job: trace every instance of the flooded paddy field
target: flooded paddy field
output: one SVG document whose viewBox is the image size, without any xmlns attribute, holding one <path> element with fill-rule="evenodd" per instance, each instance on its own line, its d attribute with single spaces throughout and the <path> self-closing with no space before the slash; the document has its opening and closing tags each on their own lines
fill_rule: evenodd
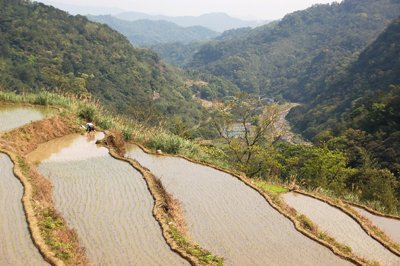
<svg viewBox="0 0 400 266">
<path fill-rule="evenodd" d="M 127 163 L 115 159 L 110 156 L 106 148 L 96 146 L 95 141 L 103 137 L 103 134 L 97 134 L 96 137 L 90 138 L 79 135 L 74 135 L 54 140 L 42 145 L 28 157 L 32 161 L 41 161 L 38 167 L 40 173 L 49 178 L 53 185 L 53 194 L 56 209 L 61 212 L 71 227 L 76 230 L 80 239 L 82 246 L 86 248 L 88 258 L 93 265 L 188 265 L 188 263 L 171 250 L 162 236 L 161 229 L 152 214 L 154 202 L 142 176 Z"/>
<path fill-rule="evenodd" d="M 400 220 L 395 219 L 387 217 L 383 217 L 372 213 L 362 208 L 354 206 L 352 206 L 357 212 L 369 220 L 376 226 L 382 230 L 385 234 L 398 243 L 400 243 Z"/>
<path fill-rule="evenodd" d="M 44 108 L 38 108 L 14 105 L 0 105 L 0 131 L 5 131 L 13 129 L 19 127 L 32 121 L 35 121 L 43 119 L 51 113 L 51 110 Z"/>
<path fill-rule="evenodd" d="M 346 265 L 350 263 L 336 256 L 328 249 L 296 231 L 292 223 L 268 204 L 263 197 L 235 177 L 212 168 L 196 164 L 180 158 L 150 155 L 145 153 L 135 145 L 128 148 L 127 156 L 136 160 L 151 171 L 154 175 L 160 178 L 166 189 L 170 193 L 182 203 L 189 233 L 194 241 L 217 255 L 223 256 L 227 265 Z"/>
<path fill-rule="evenodd" d="M 6 265 L 21 266 L 29 264 L 35 266 L 48 265 L 44 260 L 37 249 L 34 245 L 30 235 L 23 207 L 21 200 L 23 196 L 23 186 L 13 174 L 13 164 L 9 157 L 6 154 L 0 153 L 0 265 Z"/>
<path fill-rule="evenodd" d="M 293 193 L 287 193 L 282 195 L 282 199 L 290 206 L 297 210 L 300 213 L 305 215 L 318 225 L 321 230 L 325 231 L 339 242 L 351 246 L 353 253 L 369 260 L 373 260 L 377 261 L 383 265 L 400 265 L 400 258 L 388 250 L 382 245 L 371 237 L 362 229 L 360 225 L 349 216 L 340 210 L 329 205 L 319 200 L 301 194 Z"/>
</svg>

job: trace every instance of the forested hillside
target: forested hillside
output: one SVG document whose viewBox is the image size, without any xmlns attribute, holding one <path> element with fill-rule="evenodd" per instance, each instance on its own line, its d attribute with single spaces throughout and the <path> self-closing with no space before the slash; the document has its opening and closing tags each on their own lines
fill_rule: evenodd
<svg viewBox="0 0 400 266">
<path fill-rule="evenodd" d="M 20 91 L 38 91 L 42 89 L 52 91 L 68 92 L 80 95 L 92 95 L 116 111 L 130 115 L 139 119 L 165 115 L 169 116 L 185 114 L 187 120 L 195 120 L 201 115 L 200 106 L 192 102 L 192 92 L 184 83 L 182 76 L 177 70 L 163 64 L 155 53 L 147 49 L 135 49 L 125 37 L 106 26 L 88 21 L 84 16 L 73 16 L 52 7 L 39 3 L 22 0 L 0 0 L 0 85 L 2 89 Z M 152 101 L 153 91 L 161 93 L 159 99 Z"/>
<path fill-rule="evenodd" d="M 318 95 L 318 88 L 328 85 L 332 80 L 321 79 L 331 73 L 337 73 L 343 71 L 349 63 L 357 57 L 358 53 L 377 37 L 391 21 L 397 17 L 400 12 L 400 2 L 396 0 L 345 0 L 340 3 L 317 5 L 303 11 L 295 12 L 286 16 L 279 22 L 257 28 L 237 38 L 219 41 L 213 41 L 203 45 L 195 55 L 189 66 L 223 76 L 229 79 L 239 86 L 243 91 L 273 95 L 280 95 L 287 99 L 295 101 L 307 101 Z"/>
<path fill-rule="evenodd" d="M 174 41 L 169 43 L 164 43 L 153 45 L 150 48 L 159 54 L 162 59 L 169 63 L 180 67 L 184 67 L 188 65 L 193 59 L 193 55 L 197 53 L 202 46 L 207 42 L 205 41 L 201 41 L 191 42 L 186 44 L 179 42 Z M 251 31 L 251 27 L 245 27 L 247 28 L 242 28 L 224 31 L 221 35 L 213 39 L 220 40 L 230 40 L 239 38 L 243 35 Z"/>
<path fill-rule="evenodd" d="M 317 139 L 332 132 L 332 134 L 346 136 L 350 134 L 356 144 L 364 148 L 371 156 L 371 160 L 383 168 L 388 168 L 400 178 L 400 42 L 400 18 L 398 18 L 367 48 L 361 53 L 357 61 L 351 65 L 345 73 L 335 78 L 335 81 L 324 89 L 320 89 L 318 97 L 310 103 L 297 108 L 289 116 L 291 121 L 308 137 Z"/>
<path fill-rule="evenodd" d="M 206 41 L 218 36 L 218 33 L 207 28 L 201 26 L 181 27 L 171 22 L 159 20 L 160 21 L 144 20 L 128 21 L 119 19 L 109 15 L 103 16 L 88 16 L 89 19 L 96 22 L 104 23 L 128 38 L 131 43 L 135 45 L 148 47 L 154 45 L 166 43 L 177 42 L 185 44 L 196 41 Z"/>
</svg>

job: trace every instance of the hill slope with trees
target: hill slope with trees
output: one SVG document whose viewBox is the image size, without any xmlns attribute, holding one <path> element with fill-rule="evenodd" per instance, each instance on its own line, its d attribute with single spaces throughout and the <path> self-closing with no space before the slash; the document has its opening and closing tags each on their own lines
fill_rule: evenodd
<svg viewBox="0 0 400 266">
<path fill-rule="evenodd" d="M 122 20 L 109 15 L 103 16 L 88 16 L 89 19 L 93 21 L 103 23 L 109 26 L 115 30 L 121 33 L 128 38 L 131 43 L 135 45 L 148 47 L 154 45 L 173 42 L 179 42 L 185 44 L 196 41 L 206 41 L 218 36 L 218 33 L 201 26 L 181 27 L 171 22 L 165 21 L 140 20 L 132 21 Z"/>
<path fill-rule="evenodd" d="M 58 9 L 39 3 L 21 0 L 0 0 L 0 88 L 20 92 L 46 90 L 79 95 L 83 97 L 94 96 L 113 110 L 141 119 L 163 115 L 171 116 L 177 114 L 184 114 L 194 120 L 201 115 L 201 107 L 192 101 L 192 92 L 184 83 L 184 79 L 179 71 L 162 63 L 157 54 L 147 49 L 134 49 L 126 38 L 107 26 L 92 22 L 82 16 L 72 16 Z M 157 92 L 160 96 L 157 100 L 152 100 L 153 92 Z"/>
<path fill-rule="evenodd" d="M 273 96 L 280 95 L 289 100 L 296 101 L 308 101 L 318 94 L 315 84 L 323 86 L 332 81 L 320 79 L 330 73 L 343 71 L 369 43 L 371 43 L 400 12 L 400 2 L 396 0 L 345 0 L 340 3 L 335 3 L 323 5 L 316 5 L 306 10 L 295 12 L 284 17 L 281 21 L 256 28 L 244 34 L 239 38 L 210 42 L 202 46 L 194 56 L 189 66 L 228 78 L 240 87 L 242 91 L 253 93 L 266 94 Z"/>
<path fill-rule="evenodd" d="M 297 108 L 292 111 L 289 118 L 304 135 L 317 141 L 330 135 L 351 136 L 357 145 L 368 152 L 371 158 L 357 159 L 358 163 L 369 160 L 383 168 L 388 168 L 400 178 L 400 42 L 400 18 L 398 18 L 369 46 L 361 53 L 357 61 L 352 64 L 345 73 L 336 78 L 335 82 L 325 88 L 321 91 L 317 98 L 310 103 Z"/>
</svg>

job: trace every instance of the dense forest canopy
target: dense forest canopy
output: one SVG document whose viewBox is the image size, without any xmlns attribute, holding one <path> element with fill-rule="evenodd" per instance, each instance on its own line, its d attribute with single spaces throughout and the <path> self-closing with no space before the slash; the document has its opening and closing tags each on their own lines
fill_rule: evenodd
<svg viewBox="0 0 400 266">
<path fill-rule="evenodd" d="M 327 74 L 340 72 L 357 57 L 358 53 L 377 37 L 391 21 L 397 17 L 400 12 L 400 2 L 392 0 L 344 0 L 339 4 L 315 5 L 308 9 L 287 15 L 280 21 L 251 30 L 237 38 L 211 42 L 204 44 L 194 56 L 188 66 L 210 72 L 227 78 L 235 83 L 242 91 L 273 95 L 280 95 L 289 100 L 296 101 L 306 101 L 315 97 L 318 92 L 318 87 L 325 85 L 332 81 L 323 79 Z"/>
<path fill-rule="evenodd" d="M 185 83 L 181 71 L 168 66 L 161 62 L 159 56 L 150 50 L 134 48 L 125 37 L 106 26 L 97 23 L 91 22 L 82 16 L 72 16 L 60 10 L 40 3 L 22 0 L 0 0 L 0 84 L 1 88 L 20 92 L 46 90 L 83 95 L 92 95 L 116 111 L 141 119 L 154 113 L 154 116 L 165 115 L 185 114 L 186 120 L 196 120 L 202 115 L 200 105 L 192 101 L 192 91 Z M 160 93 L 160 99 L 152 100 L 153 92 Z"/>
<path fill-rule="evenodd" d="M 292 111 L 289 118 L 306 137 L 318 139 L 321 135 L 331 131 L 333 135 L 344 135 L 349 134 L 349 130 L 357 130 L 357 137 L 353 136 L 355 141 L 367 150 L 376 164 L 383 168 L 388 168 L 400 178 L 400 75 L 400 17 L 392 22 L 385 31 L 370 45 L 361 53 L 357 61 L 352 64 L 344 73 L 336 78 L 335 82 L 320 90 L 318 97 L 312 101 Z"/>
<path fill-rule="evenodd" d="M 103 23 L 118 31 L 128 38 L 131 43 L 137 46 L 146 47 L 159 44 L 177 42 L 184 44 L 196 41 L 206 41 L 218 36 L 218 33 L 207 28 L 200 26 L 182 27 L 167 21 L 155 21 L 143 19 L 144 20 L 128 21 L 119 19 L 110 15 L 104 15 L 102 16 L 88 16 L 89 19 L 96 22 Z"/>
</svg>

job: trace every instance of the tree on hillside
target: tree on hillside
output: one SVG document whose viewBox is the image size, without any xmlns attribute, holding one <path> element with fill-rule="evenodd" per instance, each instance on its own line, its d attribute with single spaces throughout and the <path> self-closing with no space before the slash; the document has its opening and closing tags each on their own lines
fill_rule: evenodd
<svg viewBox="0 0 400 266">
<path fill-rule="evenodd" d="M 252 177 L 259 174 L 265 167 L 264 159 L 267 157 L 265 153 L 272 145 L 279 135 L 273 126 L 278 116 L 277 108 L 273 105 L 267 106 L 261 106 L 258 98 L 245 94 L 240 94 L 227 101 L 217 110 L 212 114 L 211 122 L 218 132 L 221 139 L 223 139 L 226 150 L 236 165 L 249 176 Z"/>
</svg>

